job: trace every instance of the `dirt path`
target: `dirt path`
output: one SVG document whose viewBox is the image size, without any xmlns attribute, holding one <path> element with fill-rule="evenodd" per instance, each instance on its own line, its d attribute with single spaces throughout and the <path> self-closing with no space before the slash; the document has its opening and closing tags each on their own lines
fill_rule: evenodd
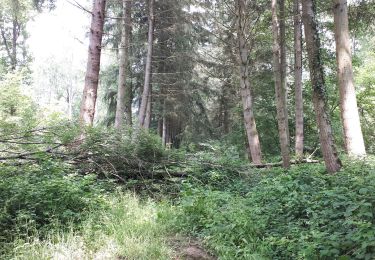
<svg viewBox="0 0 375 260">
<path fill-rule="evenodd" d="M 217 258 L 213 256 L 202 247 L 201 243 L 197 240 L 196 239 L 180 237 L 177 236 L 172 238 L 171 243 L 172 247 L 174 248 L 176 253 L 176 258 L 175 256 L 174 260 L 216 260 Z"/>
</svg>

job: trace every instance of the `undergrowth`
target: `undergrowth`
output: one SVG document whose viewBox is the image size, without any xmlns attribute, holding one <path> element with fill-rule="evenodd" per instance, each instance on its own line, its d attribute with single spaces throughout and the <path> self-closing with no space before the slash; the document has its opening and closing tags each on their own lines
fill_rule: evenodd
<svg viewBox="0 0 375 260">
<path fill-rule="evenodd" d="M 108 185 L 101 186 L 93 175 L 81 176 L 77 174 L 64 164 L 54 160 L 43 160 L 38 164 L 19 166 L 1 166 L 0 173 L 0 253 L 6 252 L 12 242 L 17 238 L 21 239 L 38 234 L 38 236 L 43 237 L 47 234 L 49 230 L 53 229 L 57 226 L 64 227 L 78 223 L 87 218 L 87 211 L 100 209 L 103 205 L 104 188 Z"/>
<path fill-rule="evenodd" d="M 48 132 L 47 137 L 42 131 L 36 136 L 27 135 L 28 145 L 6 145 L 16 154 L 30 154 L 0 165 L 0 255 L 2 259 L 173 259 L 177 254 L 168 241 L 176 233 L 199 238 L 204 242 L 208 249 L 221 259 L 373 259 L 375 255 L 375 161 L 346 161 L 343 169 L 335 175 L 327 174 L 322 164 L 301 164 L 286 170 L 280 168 L 260 169 L 251 168 L 238 154 L 236 149 L 215 144 L 203 144 L 194 151 L 163 150 L 159 138 L 145 131 L 135 134 L 128 131 L 116 133 L 101 129 L 90 129 L 87 133 L 86 140 L 78 145 L 71 144 L 78 132 L 73 128 L 72 132 L 60 133 L 58 128 Z M 61 144 L 61 150 L 33 153 L 36 148 L 41 152 L 40 142 L 47 147 L 52 143 Z M 20 140 L 14 134 L 11 140 Z"/>
<path fill-rule="evenodd" d="M 10 258 L 15 259 L 143 259 L 147 260 L 160 259 L 171 259 L 173 255 L 173 251 L 167 243 L 168 234 L 166 227 L 157 223 L 157 205 L 152 200 L 142 201 L 134 194 L 118 192 L 106 198 L 105 205 L 105 209 L 97 211 L 90 211 L 88 217 L 81 224 L 79 229 L 72 227 L 70 231 L 64 232 L 59 232 L 59 228 L 51 230 L 46 238 L 42 240 L 37 237 L 28 238 L 27 240 L 19 239 L 14 242 L 14 248 Z"/>
<path fill-rule="evenodd" d="M 336 175 L 328 175 L 321 165 L 308 165 L 296 166 L 288 171 L 278 169 L 264 170 L 262 180 L 254 186 L 244 195 L 235 191 L 208 185 L 200 186 L 185 184 L 181 198 L 173 210 L 177 213 L 171 221 L 179 231 L 203 238 L 209 247 L 213 249 L 221 259 L 259 259 L 263 257 L 270 259 L 373 259 L 375 255 L 375 175 L 373 163 L 353 162 Z"/>
</svg>

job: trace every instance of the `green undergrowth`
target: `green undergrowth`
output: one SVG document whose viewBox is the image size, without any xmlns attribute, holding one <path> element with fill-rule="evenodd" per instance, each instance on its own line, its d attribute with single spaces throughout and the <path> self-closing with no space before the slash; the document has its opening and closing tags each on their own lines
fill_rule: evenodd
<svg viewBox="0 0 375 260">
<path fill-rule="evenodd" d="M 64 164 L 54 160 L 45 159 L 37 164 L 14 166 L 1 165 L 0 172 L 0 253 L 6 252 L 15 239 L 23 239 L 36 234 L 43 238 L 49 231 L 57 226 L 64 228 L 70 225 L 75 225 L 81 222 L 86 218 L 89 211 L 101 209 L 103 206 L 104 191 L 108 185 L 102 185 L 96 181 L 96 177 L 92 175 L 82 176 L 78 175 Z"/>
<path fill-rule="evenodd" d="M 81 175 L 76 169 L 65 163 L 54 159 L 43 158 L 37 163 L 15 166 L 3 165 L 0 169 L 0 231 L 0 259 L 172 259 L 173 250 L 167 243 L 169 235 L 166 226 L 157 223 L 158 204 L 154 201 L 126 191 L 120 186 L 116 186 L 111 179 L 102 179 L 95 175 Z"/>
<path fill-rule="evenodd" d="M 176 213 L 170 221 L 178 231 L 202 238 L 211 249 L 222 259 L 375 259 L 375 170 L 373 162 L 352 162 L 348 161 L 345 168 L 340 172 L 334 175 L 327 174 L 322 165 L 307 164 L 293 167 L 288 171 L 276 168 L 268 170 L 257 171 L 262 180 L 254 180 L 256 184 L 248 177 L 249 190 L 244 195 L 243 190 L 234 190 L 231 184 L 228 188 L 221 186 L 207 184 L 199 186 L 188 182 L 184 185 L 181 197 L 172 210 Z"/>
<path fill-rule="evenodd" d="M 266 169 L 254 169 L 240 157 L 234 148 L 211 144 L 202 145 L 194 151 L 164 150 L 156 136 L 145 132 L 136 135 L 126 132 L 113 134 L 104 132 L 100 129 L 91 129 L 84 143 L 79 146 L 68 146 L 54 154 L 38 153 L 28 160 L 16 160 L 0 165 L 0 259 L 173 259 L 177 253 L 170 240 L 177 232 L 184 237 L 196 237 L 203 241 L 208 250 L 220 259 L 375 259 L 375 163 L 371 157 L 365 161 L 345 161 L 343 170 L 333 175 L 327 174 L 322 164 L 303 164 L 294 166 L 288 170 L 277 167 Z M 61 136 L 55 130 L 50 142 L 63 142 L 62 137 L 74 141 L 74 133 Z M 20 146 L 21 153 L 35 148 Z"/>
<path fill-rule="evenodd" d="M 31 237 L 26 240 L 20 239 L 15 241 L 11 259 L 143 259 L 147 260 L 160 259 L 172 259 L 174 253 L 172 249 L 168 244 L 168 234 L 166 226 L 160 225 L 157 221 L 157 205 L 152 200 L 142 201 L 134 194 L 117 192 L 111 196 L 107 197 L 105 203 L 107 207 L 105 209 L 97 211 L 91 211 L 85 221 L 82 222 L 79 229 L 75 228 L 64 232 L 60 232 L 61 229 L 54 229 L 49 232 L 46 238 L 42 240 L 36 237 Z"/>
</svg>

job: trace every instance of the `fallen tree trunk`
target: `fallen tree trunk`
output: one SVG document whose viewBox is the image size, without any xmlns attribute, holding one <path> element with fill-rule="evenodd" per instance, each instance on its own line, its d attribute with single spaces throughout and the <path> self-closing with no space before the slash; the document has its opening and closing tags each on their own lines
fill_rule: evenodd
<svg viewBox="0 0 375 260">
<path fill-rule="evenodd" d="M 36 158 L 29 158 L 29 156 L 41 154 L 46 153 L 53 153 L 53 150 L 58 148 L 64 144 L 60 144 L 54 147 L 50 148 L 49 148 L 45 150 L 40 151 L 32 152 L 23 153 L 10 156 L 8 156 L 0 157 L 0 161 L 10 160 L 19 159 L 27 159 L 32 160 Z"/>
<path fill-rule="evenodd" d="M 276 163 L 269 163 L 257 165 L 252 165 L 253 167 L 258 168 L 264 168 L 279 167 L 283 166 L 283 164 L 282 162 L 278 162 Z M 305 163 L 320 163 L 320 161 L 316 160 L 306 159 L 302 159 L 304 160 L 292 160 L 290 163 L 293 165 Z"/>
</svg>

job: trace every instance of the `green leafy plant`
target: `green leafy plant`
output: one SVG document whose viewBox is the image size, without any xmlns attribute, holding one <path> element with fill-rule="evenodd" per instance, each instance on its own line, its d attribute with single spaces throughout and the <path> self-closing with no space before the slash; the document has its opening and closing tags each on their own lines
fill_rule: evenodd
<svg viewBox="0 0 375 260">
<path fill-rule="evenodd" d="M 372 259 L 375 255 L 375 226 L 374 222 L 375 210 L 375 171 L 372 163 L 356 162 L 351 162 L 352 165 L 336 175 L 328 175 L 324 173 L 324 168 L 319 165 L 305 165 L 294 167 L 289 171 L 277 171 L 271 170 L 264 173 L 262 180 L 252 187 L 245 196 L 230 190 L 221 190 L 209 189 L 205 186 L 199 187 L 186 184 L 180 200 L 177 207 L 179 210 L 174 222 L 177 229 L 202 237 L 213 250 L 224 259 L 250 259 L 255 254 L 272 259 Z"/>
</svg>

